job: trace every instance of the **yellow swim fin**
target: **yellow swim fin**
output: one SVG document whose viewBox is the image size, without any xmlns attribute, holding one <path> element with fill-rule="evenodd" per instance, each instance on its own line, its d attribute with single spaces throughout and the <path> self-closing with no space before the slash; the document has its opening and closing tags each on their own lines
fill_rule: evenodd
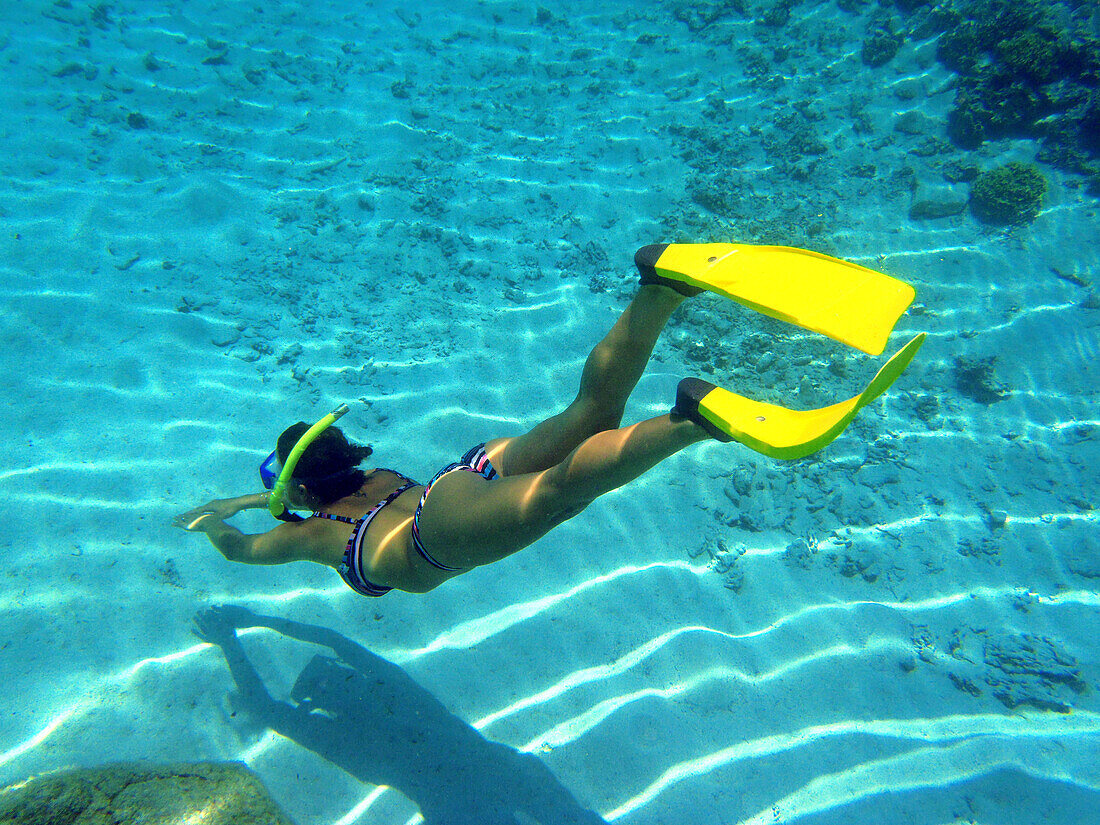
<svg viewBox="0 0 1100 825">
<path fill-rule="evenodd" d="M 779 459 L 791 460 L 804 457 L 821 449 L 838 437 L 853 419 L 859 410 L 880 396 L 903 372 L 924 342 L 925 334 L 921 332 L 890 358 L 860 395 L 828 407 L 804 411 L 798 411 L 749 399 L 698 379 L 688 378 L 680 382 L 673 414 L 689 418 L 704 426 L 714 437 L 724 441 L 735 440 L 762 454 Z"/>
<path fill-rule="evenodd" d="M 711 291 L 771 317 L 814 331 L 873 355 L 881 354 L 896 322 L 915 297 L 915 289 L 904 282 L 859 265 L 793 247 L 710 243 L 706 244 L 655 244 L 640 248 L 634 257 L 644 283 L 664 283 L 690 295 L 702 290 Z"/>
</svg>

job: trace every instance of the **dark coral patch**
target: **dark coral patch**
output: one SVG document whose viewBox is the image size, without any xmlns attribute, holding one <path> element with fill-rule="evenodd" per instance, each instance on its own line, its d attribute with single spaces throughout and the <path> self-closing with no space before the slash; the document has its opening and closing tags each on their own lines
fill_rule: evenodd
<svg viewBox="0 0 1100 825">
<path fill-rule="evenodd" d="M 974 181 L 971 187 L 970 204 L 972 213 L 982 222 L 995 225 L 1009 225 L 1029 222 L 1039 214 L 1042 198 L 1047 189 L 1047 181 L 1035 165 L 1014 162 L 981 174 Z"/>
</svg>

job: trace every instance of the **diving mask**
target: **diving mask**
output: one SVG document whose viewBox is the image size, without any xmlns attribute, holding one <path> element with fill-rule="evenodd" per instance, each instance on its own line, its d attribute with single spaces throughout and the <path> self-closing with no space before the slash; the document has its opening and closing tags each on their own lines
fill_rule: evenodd
<svg viewBox="0 0 1100 825">
<path fill-rule="evenodd" d="M 284 507 L 283 501 L 286 488 L 297 464 L 303 452 L 324 430 L 349 411 L 348 405 L 342 404 L 315 423 L 304 433 L 291 450 L 280 470 L 277 451 L 273 451 L 260 466 L 260 477 L 265 488 L 271 491 L 268 512 L 277 517 L 283 513 Z"/>
</svg>

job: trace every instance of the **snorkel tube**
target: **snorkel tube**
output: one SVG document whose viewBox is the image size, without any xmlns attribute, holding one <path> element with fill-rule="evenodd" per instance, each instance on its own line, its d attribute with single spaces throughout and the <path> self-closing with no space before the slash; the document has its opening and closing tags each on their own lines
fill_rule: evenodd
<svg viewBox="0 0 1100 825">
<path fill-rule="evenodd" d="M 340 404 L 337 408 L 319 420 L 306 431 L 297 442 L 287 457 L 280 473 L 272 488 L 269 500 L 269 511 L 273 517 L 281 516 L 284 510 L 283 497 L 287 486 L 297 464 L 303 452 L 320 434 L 350 410 L 346 404 Z"/>
</svg>

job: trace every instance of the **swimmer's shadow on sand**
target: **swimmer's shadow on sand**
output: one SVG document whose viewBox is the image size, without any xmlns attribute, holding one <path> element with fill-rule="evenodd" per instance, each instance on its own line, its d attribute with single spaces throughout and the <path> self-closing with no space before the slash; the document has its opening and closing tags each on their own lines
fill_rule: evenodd
<svg viewBox="0 0 1100 825">
<path fill-rule="evenodd" d="M 606 821 L 581 805 L 536 757 L 487 740 L 395 665 L 330 629 L 256 614 L 242 608 L 227 606 L 200 612 L 195 618 L 196 636 L 222 649 L 239 692 L 239 706 L 257 721 L 331 762 L 366 784 L 393 786 L 415 802 L 429 825 L 598 825 Z M 293 704 L 272 699 L 235 633 L 238 628 L 265 626 L 290 638 L 330 648 L 340 660 L 318 654 L 306 665 L 290 692 Z"/>
</svg>

